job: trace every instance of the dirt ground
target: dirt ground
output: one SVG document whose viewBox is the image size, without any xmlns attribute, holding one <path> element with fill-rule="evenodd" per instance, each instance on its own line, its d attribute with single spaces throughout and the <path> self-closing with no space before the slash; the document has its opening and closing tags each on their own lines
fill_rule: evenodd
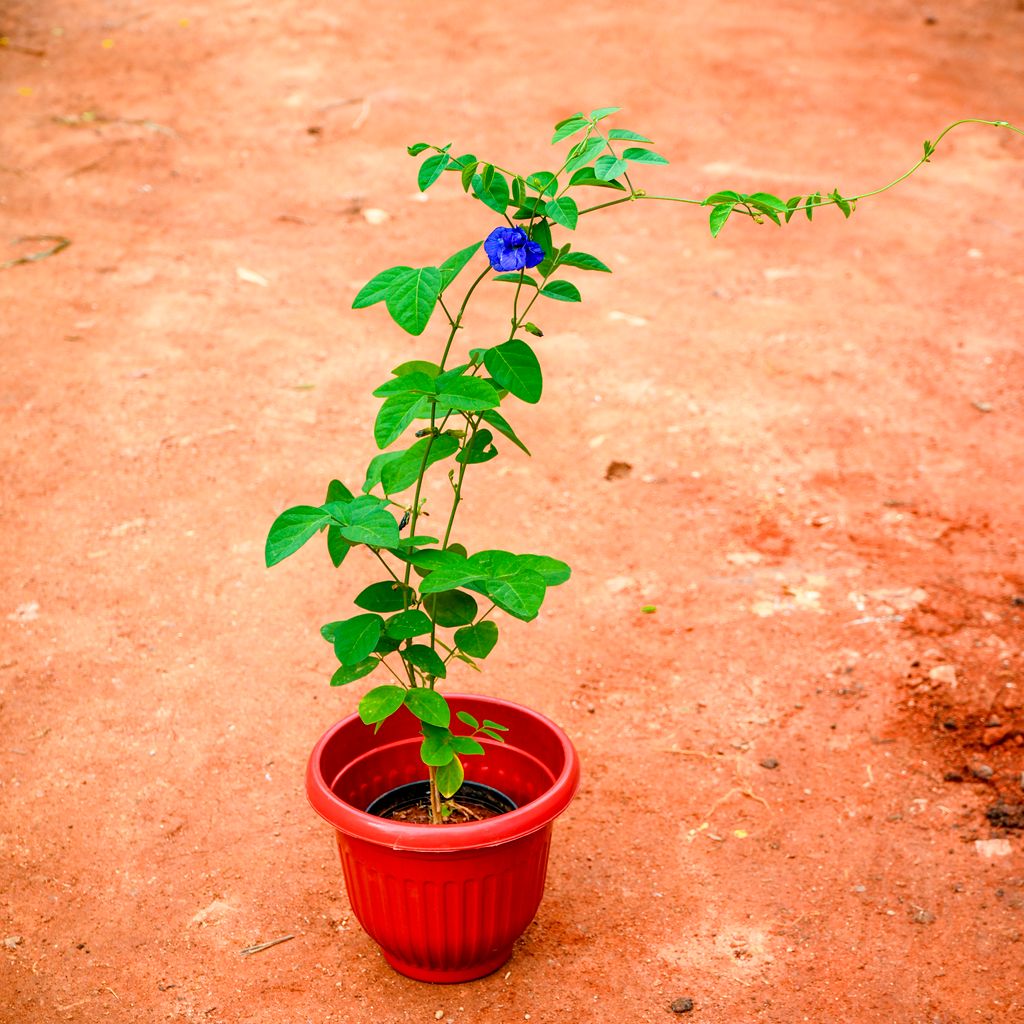
<svg viewBox="0 0 1024 1024">
<path fill-rule="evenodd" d="M 511 449 L 471 479 L 462 521 L 466 544 L 552 553 L 575 568 L 533 625 L 503 621 L 504 640 L 479 677 L 467 671 L 451 684 L 536 706 L 567 728 L 581 752 L 585 782 L 556 829 L 546 899 L 506 969 L 473 984 L 437 988 L 394 975 L 351 917 L 331 836 L 304 801 L 303 763 L 320 732 L 353 709 L 362 687 L 330 690 L 333 656 L 317 633 L 370 578 L 311 549 L 268 572 L 261 562 L 266 528 L 285 506 L 318 501 L 331 476 L 357 481 L 373 449 L 371 390 L 398 361 L 435 352 L 437 333 L 407 339 L 378 310 L 350 311 L 355 290 L 385 266 L 436 262 L 495 226 L 451 181 L 419 198 L 406 145 L 424 138 L 532 171 L 551 165 L 550 125 L 577 109 L 620 104 L 617 124 L 649 134 L 673 163 L 642 178 L 660 192 L 869 190 L 901 174 L 943 126 L 964 115 L 1023 122 L 1024 6 L 1019 0 L 763 0 L 759 3 L 485 5 L 302 1 L 9 0 L 0 14 L 0 264 L 54 244 L 17 238 L 58 235 L 72 244 L 53 256 L 0 269 L 0 560 L 0 1018 L 5 1022 L 656 1022 L 677 1019 L 669 1004 L 689 997 L 693 1022 L 960 1024 L 1024 1021 L 1024 856 L 1020 818 L 1024 764 L 1024 457 L 1019 436 L 1024 399 L 1024 138 L 980 126 L 959 130 L 916 178 L 844 219 L 834 210 L 784 230 L 734 221 L 712 242 L 702 211 L 639 203 L 582 222 L 577 245 L 609 262 L 614 275 L 575 275 L 585 302 L 542 309 L 545 400 L 513 417 L 534 458 Z M 286 935 L 293 938 L 248 957 L 239 951 Z"/>
</svg>

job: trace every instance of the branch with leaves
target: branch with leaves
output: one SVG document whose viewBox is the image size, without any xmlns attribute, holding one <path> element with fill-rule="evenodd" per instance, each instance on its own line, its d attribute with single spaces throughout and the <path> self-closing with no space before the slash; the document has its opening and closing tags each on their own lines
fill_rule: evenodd
<svg viewBox="0 0 1024 1024">
<path fill-rule="evenodd" d="M 858 195 L 816 192 L 785 199 L 766 192 L 719 190 L 702 199 L 654 195 L 634 185 L 631 175 L 668 162 L 645 135 L 626 128 L 606 128 L 605 121 L 619 109 L 607 107 L 565 118 L 555 126 L 552 144 L 573 140 L 557 170 L 520 174 L 468 153 L 453 157 L 451 147 L 417 143 L 407 150 L 413 157 L 429 153 L 418 168 L 418 186 L 424 192 L 447 175 L 457 177 L 463 191 L 504 222 L 434 267 L 393 266 L 376 275 L 355 295 L 354 309 L 382 304 L 396 325 L 411 336 L 422 336 L 439 309 L 444 324 L 438 361 L 417 358 L 400 364 L 372 393 L 382 401 L 372 429 L 379 453 L 371 457 L 359 493 L 333 479 L 322 504 L 293 506 L 275 519 L 266 541 L 266 563 L 273 566 L 323 532 L 333 565 L 342 566 L 354 548 L 367 553 L 378 576 L 354 598 L 359 613 L 321 627 L 339 662 L 330 684 L 345 685 L 383 670 L 390 680 L 369 690 L 358 703 L 361 719 L 375 728 L 403 709 L 418 718 L 422 732 L 421 757 L 430 781 L 432 820 L 442 822 L 464 778 L 463 757 L 484 755 L 487 745 L 502 742 L 503 725 L 458 713 L 459 733 L 445 698 L 435 687 L 457 663 L 477 671 L 499 640 L 496 611 L 526 622 L 538 616 L 548 589 L 569 580 L 570 566 L 548 555 L 489 549 L 472 553 L 452 539 L 456 515 L 464 499 L 468 469 L 496 459 L 499 436 L 529 456 L 530 452 L 503 413 L 517 401 L 535 405 L 543 395 L 542 367 L 530 340 L 544 336 L 534 319 L 541 300 L 576 304 L 582 297 L 577 284 L 559 275 L 567 271 L 611 272 L 603 261 L 554 235 L 577 230 L 582 216 L 642 199 L 708 207 L 711 234 L 716 237 L 734 214 L 781 225 L 802 211 L 810 221 L 817 210 L 833 204 L 848 218 L 861 200 L 891 190 L 927 163 L 946 134 L 963 124 L 982 124 L 1024 133 L 1006 121 L 959 120 L 945 129 L 908 171 L 883 187 Z M 472 299 L 484 282 L 512 289 L 510 320 L 499 344 L 480 346 L 468 341 L 452 360 L 457 339 L 496 335 L 494 325 L 471 326 L 466 317 Z M 448 504 L 436 521 L 445 524 L 442 538 L 419 532 L 428 502 L 424 485 L 428 472 L 448 475 Z M 589 206 L 580 202 L 595 189 L 619 193 L 612 199 Z M 458 302 L 451 299 L 462 275 L 475 263 L 474 276 Z"/>
</svg>

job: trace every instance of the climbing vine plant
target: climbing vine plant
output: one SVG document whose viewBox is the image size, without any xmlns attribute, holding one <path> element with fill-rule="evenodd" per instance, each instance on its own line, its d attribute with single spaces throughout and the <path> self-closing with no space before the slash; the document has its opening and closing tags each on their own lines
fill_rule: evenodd
<svg viewBox="0 0 1024 1024">
<path fill-rule="evenodd" d="M 499 642 L 499 614 L 529 622 L 537 616 L 548 590 L 569 580 L 570 566 L 550 555 L 491 549 L 470 552 L 455 539 L 456 516 L 465 496 L 468 471 L 496 459 L 504 442 L 530 455 L 507 416 L 518 402 L 537 404 L 543 395 L 543 373 L 533 343 L 544 334 L 536 322 L 545 302 L 578 303 L 583 296 L 574 278 L 581 272 L 611 273 L 603 260 L 575 246 L 583 217 L 636 201 L 656 201 L 705 208 L 715 238 L 735 216 L 782 225 L 800 213 L 809 219 L 831 205 L 850 218 L 860 201 L 890 190 L 927 164 L 948 132 L 969 123 L 1023 132 L 1006 121 L 959 120 L 942 131 L 909 170 L 887 184 L 857 196 L 822 190 L 785 198 L 763 191 L 747 193 L 725 188 L 700 199 L 663 195 L 638 187 L 640 177 L 668 162 L 644 133 L 607 124 L 620 108 L 606 107 L 568 117 L 556 124 L 551 142 L 564 148 L 556 169 L 523 174 L 469 154 L 453 155 L 451 145 L 413 144 L 407 152 L 420 158 L 417 183 L 423 193 L 447 177 L 500 224 L 435 266 L 392 266 L 375 275 L 354 297 L 355 310 L 382 304 L 395 325 L 415 337 L 440 320 L 437 358 L 403 361 L 372 393 L 381 400 L 372 431 L 377 450 L 358 489 L 331 480 L 322 504 L 293 506 L 280 514 L 270 528 L 264 556 L 270 567 L 324 532 L 328 555 L 337 568 L 358 550 L 360 571 L 375 570 L 373 579 L 354 599 L 359 612 L 321 627 L 339 662 L 330 684 L 345 685 L 374 674 L 384 678 L 358 702 L 361 720 L 375 728 L 402 710 L 418 719 L 422 733 L 421 756 L 430 784 L 432 821 L 442 822 L 464 778 L 464 758 L 485 754 L 486 744 L 502 742 L 505 726 L 461 712 L 454 718 L 437 686 L 458 663 L 477 670 Z M 484 284 L 509 288 L 509 317 L 504 327 L 470 325 L 470 302 Z M 439 537 L 421 530 L 426 510 L 424 482 L 430 472 L 447 477 L 447 507 L 431 517 Z M 487 346 L 461 340 L 494 335 L 500 328 L 502 341 Z"/>
</svg>

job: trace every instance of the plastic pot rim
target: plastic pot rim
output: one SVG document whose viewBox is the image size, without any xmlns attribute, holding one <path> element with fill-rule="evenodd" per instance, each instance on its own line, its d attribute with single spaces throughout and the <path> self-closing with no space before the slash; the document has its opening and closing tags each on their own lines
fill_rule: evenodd
<svg viewBox="0 0 1024 1024">
<path fill-rule="evenodd" d="M 550 825 L 569 805 L 579 786 L 579 757 L 567 734 L 549 718 L 531 708 L 498 698 L 455 693 L 445 695 L 450 702 L 468 701 L 493 707 L 495 719 L 500 719 L 501 708 L 512 708 L 532 719 L 535 726 L 546 730 L 557 739 L 564 755 L 562 769 L 549 787 L 539 796 L 514 810 L 483 821 L 438 825 L 397 822 L 371 815 L 341 799 L 332 791 L 320 768 L 323 753 L 338 732 L 361 720 L 355 712 L 330 727 L 316 743 L 307 762 L 306 781 L 307 797 L 314 811 L 334 828 L 348 836 L 380 846 L 409 852 L 438 853 L 474 850 L 515 841 Z M 524 746 L 524 753 L 530 756 L 529 747 Z"/>
</svg>

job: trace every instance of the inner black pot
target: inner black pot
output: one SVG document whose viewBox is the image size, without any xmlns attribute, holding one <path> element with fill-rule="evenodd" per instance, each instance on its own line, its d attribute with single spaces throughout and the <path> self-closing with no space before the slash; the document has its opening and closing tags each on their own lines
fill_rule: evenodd
<svg viewBox="0 0 1024 1024">
<path fill-rule="evenodd" d="M 419 804 L 429 805 L 429 782 L 424 779 L 399 786 L 376 798 L 366 809 L 367 813 L 384 818 L 388 818 L 399 812 Z M 502 792 L 492 787 L 477 782 L 465 781 L 452 799 L 457 802 L 471 802 L 492 811 L 496 814 L 502 814 L 517 809 L 517 804 Z"/>
</svg>

